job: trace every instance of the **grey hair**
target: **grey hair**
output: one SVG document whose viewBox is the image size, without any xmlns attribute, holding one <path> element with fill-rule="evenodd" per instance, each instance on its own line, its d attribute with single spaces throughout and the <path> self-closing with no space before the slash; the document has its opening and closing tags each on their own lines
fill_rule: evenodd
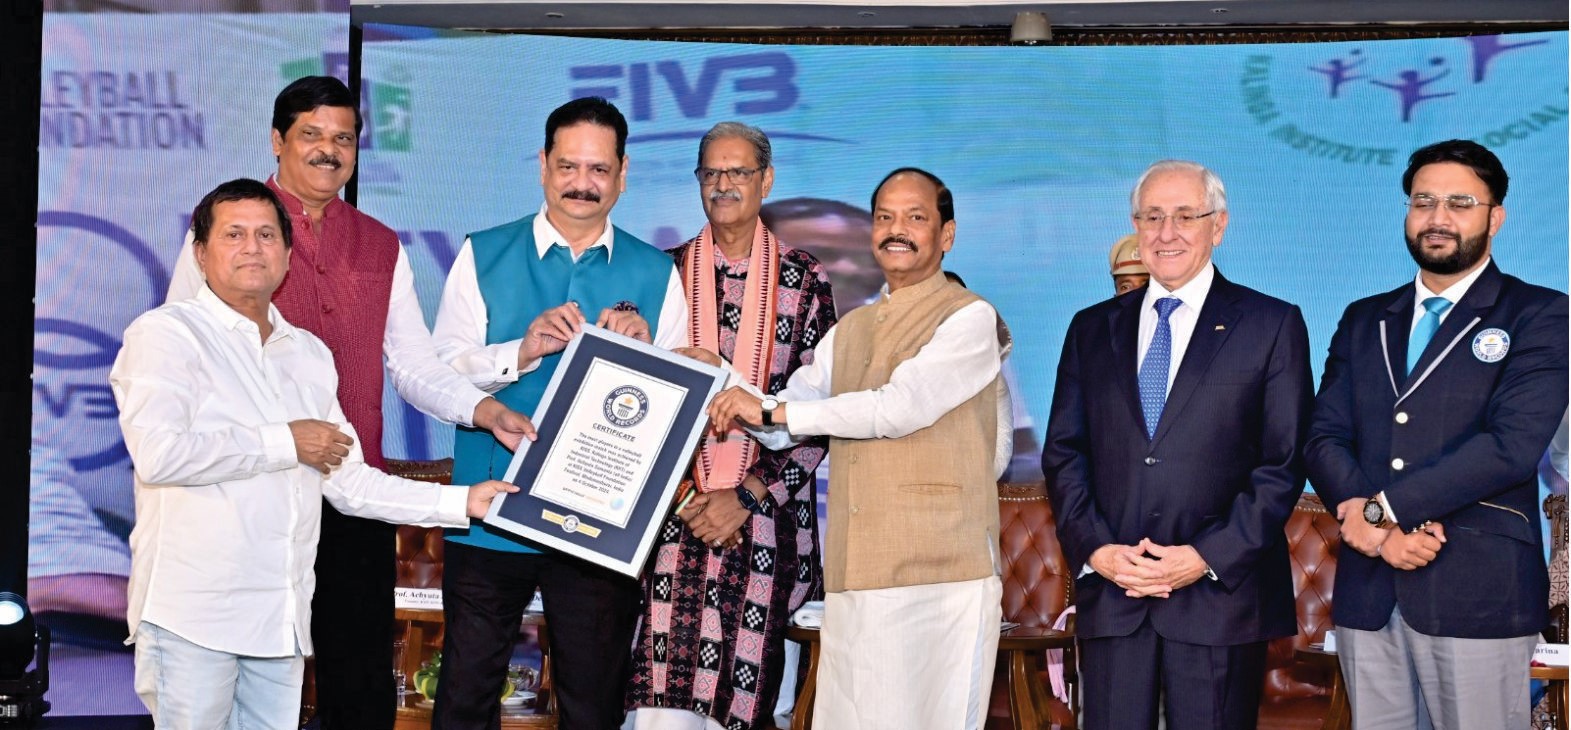
<svg viewBox="0 0 1571 730">
<path fill-rule="evenodd" d="M 698 166 L 702 168 L 705 151 L 712 141 L 724 138 L 740 138 L 750 143 L 754 148 L 757 165 L 762 169 L 770 168 L 772 160 L 772 146 L 766 134 L 756 127 L 735 121 L 725 121 L 714 125 L 701 139 L 698 155 Z"/>
<path fill-rule="evenodd" d="M 1213 172 L 1199 163 L 1185 160 L 1168 159 L 1153 163 L 1139 178 L 1132 189 L 1130 197 L 1131 215 L 1139 214 L 1139 198 L 1142 187 L 1153 174 L 1165 172 L 1189 172 L 1199 174 L 1204 188 L 1208 207 L 1221 213 L 1227 210 L 1227 199 L 1225 187 L 1219 177 Z"/>
</svg>

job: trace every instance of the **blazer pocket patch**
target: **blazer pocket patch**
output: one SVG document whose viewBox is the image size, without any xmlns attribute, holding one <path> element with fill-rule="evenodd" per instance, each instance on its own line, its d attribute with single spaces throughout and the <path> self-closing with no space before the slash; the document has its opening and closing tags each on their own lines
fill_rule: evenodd
<svg viewBox="0 0 1571 730">
<path fill-rule="evenodd" d="M 1453 520 L 1456 527 L 1466 530 L 1474 530 L 1510 538 L 1528 544 L 1534 544 L 1538 526 L 1530 523 L 1524 514 L 1514 509 L 1487 502 L 1481 502 L 1466 510 L 1457 514 Z"/>
</svg>

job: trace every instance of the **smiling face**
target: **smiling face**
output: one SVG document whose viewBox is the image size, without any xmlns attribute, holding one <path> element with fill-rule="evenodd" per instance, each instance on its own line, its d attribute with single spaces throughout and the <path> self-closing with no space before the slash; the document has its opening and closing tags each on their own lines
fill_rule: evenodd
<svg viewBox="0 0 1571 730">
<path fill-rule="evenodd" d="M 952 248 L 955 232 L 955 221 L 942 222 L 938 204 L 938 187 L 924 176 L 913 173 L 901 173 L 889 179 L 877 192 L 873 214 L 873 252 L 891 291 L 923 281 L 940 272 L 944 254 Z"/>
<path fill-rule="evenodd" d="M 1213 249 L 1221 243 L 1228 221 L 1227 211 L 1219 211 L 1193 221 L 1194 226 L 1181 231 L 1175 221 L 1181 214 L 1202 215 L 1211 211 L 1201 173 L 1190 170 L 1164 170 L 1151 173 L 1138 193 L 1137 218 L 1157 213 L 1167 216 L 1158 227 L 1138 227 L 1140 257 L 1152 278 L 1172 292 L 1191 280 L 1211 262 Z"/>
<path fill-rule="evenodd" d="M 1428 195 L 1443 201 L 1451 195 L 1471 195 L 1479 204 L 1467 210 L 1454 210 L 1444 203 L 1427 210 L 1410 207 L 1406 218 L 1405 236 L 1410 254 L 1423 271 L 1446 276 L 1468 272 L 1490 253 L 1492 238 L 1505 218 L 1504 208 L 1498 205 L 1487 205 L 1495 202 L 1487 186 L 1470 167 L 1457 163 L 1445 162 L 1423 166 L 1414 174 L 1411 189 L 1412 195 Z"/>
<path fill-rule="evenodd" d="M 626 187 L 626 159 L 616 156 L 616 133 L 612 128 L 589 122 L 582 122 L 556 129 L 551 152 L 540 151 L 541 181 L 545 194 L 548 219 L 560 229 L 573 223 L 589 226 L 597 222 L 603 224 L 620 194 Z"/>
<path fill-rule="evenodd" d="M 206 241 L 198 242 L 193 249 L 198 264 L 205 275 L 208 285 L 219 298 L 232 305 L 246 299 L 268 301 L 281 283 L 288 269 L 289 251 L 283 236 L 277 210 L 271 202 L 258 199 L 244 199 L 216 203 L 212 209 L 212 222 Z"/>
<path fill-rule="evenodd" d="M 272 133 L 272 149 L 279 162 L 277 184 L 300 198 L 307 208 L 319 211 L 333 198 L 337 196 L 353 174 L 357 159 L 358 137 L 355 131 L 355 111 L 348 107 L 320 106 L 296 116 L 286 134 L 280 135 L 275 128 Z"/>
</svg>

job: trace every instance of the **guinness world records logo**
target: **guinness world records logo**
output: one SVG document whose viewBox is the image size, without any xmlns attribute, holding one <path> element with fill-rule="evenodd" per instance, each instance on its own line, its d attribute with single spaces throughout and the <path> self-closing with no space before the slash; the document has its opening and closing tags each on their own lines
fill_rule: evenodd
<svg viewBox="0 0 1571 730">
<path fill-rule="evenodd" d="M 644 391 L 635 386 L 627 385 L 615 388 L 606 398 L 603 405 L 603 414 L 607 421 L 621 428 L 631 427 L 642 421 L 648 413 L 648 398 Z"/>
</svg>

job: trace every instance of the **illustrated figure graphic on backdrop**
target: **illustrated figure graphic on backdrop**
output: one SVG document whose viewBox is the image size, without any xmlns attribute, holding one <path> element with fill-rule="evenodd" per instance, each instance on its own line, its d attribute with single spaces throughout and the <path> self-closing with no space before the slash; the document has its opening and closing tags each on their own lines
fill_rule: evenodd
<svg viewBox="0 0 1571 730">
<path fill-rule="evenodd" d="M 1492 151 L 1468 140 L 1448 140 L 1414 151 L 1401 180 L 1408 204 L 1404 231 L 1408 251 L 1420 270 L 1410 284 L 1349 304 L 1332 339 L 1305 455 L 1313 484 L 1342 522 L 1333 611 L 1339 654 L 1355 725 L 1362 729 L 1528 727 L 1529 664 L 1548 615 L 1548 585 L 1537 506 L 1536 466 L 1565 417 L 1568 394 L 1568 296 L 1504 274 L 1492 258 L 1494 239 L 1506 219 L 1507 172 Z"/>
<path fill-rule="evenodd" d="M 294 231 L 293 267 L 274 294 L 274 303 L 290 322 L 323 339 L 331 350 L 337 371 L 337 395 L 358 437 L 367 465 L 385 469 L 382 450 L 384 369 L 399 395 L 420 410 L 443 421 L 490 430 L 512 447 L 532 428 L 527 419 L 476 388 L 437 358 L 416 294 L 408 256 L 393 230 L 338 198 L 356 168 L 361 117 L 357 98 L 336 77 L 311 75 L 292 82 L 274 100 L 271 143 L 279 168 L 266 184 L 283 203 Z M 315 571 L 321 585 L 313 602 L 317 711 L 323 730 L 388 730 L 394 723 L 395 697 L 392 680 L 393 591 L 396 578 L 395 525 L 345 514 L 325 502 Z M 193 236 L 189 236 L 174 268 L 167 301 L 180 301 L 198 295 L 205 281 L 194 254 Z"/>
<path fill-rule="evenodd" d="M 288 321 L 272 300 L 291 266 L 292 226 L 287 208 L 261 181 L 242 179 L 221 184 L 194 211 L 194 257 L 206 280 L 195 297 L 171 302 L 134 320 L 110 376 L 126 445 L 135 468 L 136 524 L 131 535 L 132 571 L 127 619 L 136 651 L 135 687 L 159 728 L 292 728 L 299 724 L 304 657 L 313 654 L 312 605 L 316 579 L 313 569 L 324 499 L 345 514 L 398 522 L 462 526 L 485 513 L 493 496 L 517 488 L 494 480 L 469 487 L 438 487 L 388 476 L 367 464 L 338 400 L 338 378 L 328 344 Z"/>
<path fill-rule="evenodd" d="M 811 438 L 782 451 L 766 450 L 739 428 L 722 440 L 707 436 L 695 464 L 694 481 L 704 490 L 664 524 L 644 580 L 645 608 L 627 703 L 637 729 L 771 728 L 783 663 L 784 636 L 791 613 L 822 591 L 813 474 L 828 445 L 823 437 Z M 785 244 L 759 220 L 759 209 L 775 182 L 771 142 L 761 130 L 736 122 L 721 122 L 700 141 L 696 178 L 708 224 L 691 240 L 672 250 L 692 314 L 686 345 L 725 360 L 763 392 L 779 393 L 792 373 L 815 360 L 814 348 L 837 321 L 827 272 L 812 254 Z"/>
<path fill-rule="evenodd" d="M 544 201 L 539 212 L 468 236 L 448 276 L 433 334 L 442 357 L 479 387 L 519 412 L 534 412 L 569 342 L 588 320 L 614 332 L 670 349 L 686 344 L 688 313 L 682 286 L 670 256 L 612 225 L 609 214 L 626 186 L 628 127 L 621 111 L 601 97 L 586 97 L 566 103 L 548 114 L 539 162 Z M 563 730 L 618 728 L 622 722 L 630 653 L 641 597 L 637 580 L 483 525 L 447 533 L 443 578 L 445 637 L 432 728 L 444 730 L 497 729 L 500 723 L 499 695 L 524 611 L 539 588 L 549 629 L 553 681 Z M 513 457 L 507 445 L 479 429 L 459 428 L 455 437 L 455 481 L 504 476 Z"/>
<path fill-rule="evenodd" d="M 1113 730 L 1156 729 L 1160 711 L 1171 730 L 1254 728 L 1264 678 L 1267 641 L 1297 632 L 1292 577 L 1283 529 L 1305 484 L 1299 454 L 1313 401 L 1307 330 L 1299 308 L 1224 279 L 1211 260 L 1229 224 L 1226 190 L 1216 174 L 1195 162 L 1167 160 L 1151 165 L 1133 187 L 1131 210 L 1150 284 L 1076 313 L 1064 341 L 1042 462 L 1067 563 L 1080 571 L 1075 588 L 1086 728 Z"/>
<path fill-rule="evenodd" d="M 709 412 L 714 429 L 741 425 L 768 448 L 780 449 L 817 434 L 830 436 L 831 480 L 825 574 L 826 591 L 814 727 L 820 730 L 863 727 L 980 728 L 991 683 L 1001 620 L 996 480 L 1008 464 L 997 444 L 1009 438 L 1008 402 L 1001 400 L 998 316 L 988 303 L 943 276 L 943 256 L 955 243 L 953 194 L 935 175 L 916 168 L 900 168 L 881 181 L 873 195 L 872 249 L 888 283 L 875 303 L 850 311 L 820 342 L 812 363 L 803 365 L 777 395 L 767 396 L 746 383 L 729 388 L 712 401 Z"/>
</svg>

